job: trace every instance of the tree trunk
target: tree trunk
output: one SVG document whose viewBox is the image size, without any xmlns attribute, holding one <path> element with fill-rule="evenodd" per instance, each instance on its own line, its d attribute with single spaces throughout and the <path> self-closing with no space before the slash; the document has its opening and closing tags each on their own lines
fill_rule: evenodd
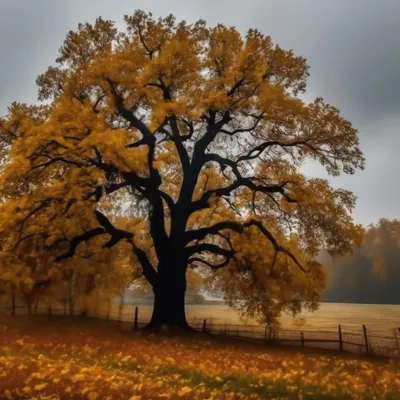
<svg viewBox="0 0 400 400">
<path fill-rule="evenodd" d="M 72 316 L 74 315 L 74 308 L 73 289 L 73 277 L 72 275 L 70 279 L 68 282 L 68 301 L 69 315 Z"/>
<path fill-rule="evenodd" d="M 155 295 L 154 306 L 151 321 L 146 327 L 148 329 L 185 329 L 189 330 L 190 328 L 187 322 L 185 312 L 185 303 L 186 281 L 184 269 L 178 276 L 170 271 L 166 272 L 164 279 L 160 276 L 159 282 L 153 289 Z"/>
<path fill-rule="evenodd" d="M 37 312 L 40 299 L 40 296 L 37 296 L 34 308 L 34 313 L 36 316 Z"/>
</svg>

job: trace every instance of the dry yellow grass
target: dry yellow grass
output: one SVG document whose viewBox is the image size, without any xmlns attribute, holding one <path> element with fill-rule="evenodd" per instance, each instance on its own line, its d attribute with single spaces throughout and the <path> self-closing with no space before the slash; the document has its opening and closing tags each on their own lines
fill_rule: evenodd
<svg viewBox="0 0 400 400">
<path fill-rule="evenodd" d="M 268 348 L 223 338 L 205 338 L 200 335 L 184 337 L 167 337 L 130 332 L 118 324 L 74 318 L 20 317 L 1 317 L 0 322 L 0 399 L 129 399 L 134 400 L 157 399 L 353 399 L 400 399 L 400 362 L 384 359 L 370 359 L 310 350 L 302 353 L 297 349 Z"/>
</svg>

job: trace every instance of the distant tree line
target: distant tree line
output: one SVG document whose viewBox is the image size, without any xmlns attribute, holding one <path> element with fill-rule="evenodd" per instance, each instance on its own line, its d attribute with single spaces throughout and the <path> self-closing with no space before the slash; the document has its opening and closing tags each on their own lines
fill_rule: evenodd
<svg viewBox="0 0 400 400">
<path fill-rule="evenodd" d="M 326 256 L 323 257 L 328 273 L 328 283 L 327 288 L 322 297 L 322 301 L 329 302 L 363 303 L 368 304 L 400 304 L 400 293 L 399 289 L 400 275 L 400 220 L 393 220 L 382 219 L 376 224 L 370 225 L 366 230 L 363 242 L 360 248 L 355 248 L 353 255 L 333 261 Z"/>
</svg>

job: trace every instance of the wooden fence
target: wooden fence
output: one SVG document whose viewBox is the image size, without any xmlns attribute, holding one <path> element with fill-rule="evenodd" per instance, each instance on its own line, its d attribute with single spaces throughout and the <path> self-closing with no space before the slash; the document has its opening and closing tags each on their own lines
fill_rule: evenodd
<svg viewBox="0 0 400 400">
<path fill-rule="evenodd" d="M 272 329 L 267 326 L 231 324 L 217 324 L 211 319 L 193 319 L 188 321 L 193 328 L 210 334 L 223 335 L 259 342 L 272 342 L 287 345 L 306 347 L 314 347 L 342 351 L 381 355 L 400 356 L 400 328 L 394 329 L 391 336 L 371 335 L 365 325 L 360 326 L 360 332 L 345 332 L 342 326 L 338 325 L 337 330 L 304 330 Z M 121 297 L 121 302 L 116 304 L 108 300 L 103 307 L 94 310 L 74 309 L 71 314 L 93 318 L 125 322 L 131 322 L 133 331 L 139 329 L 147 324 L 149 320 L 141 319 L 139 306 L 125 305 Z M 71 313 L 67 306 L 48 304 L 44 307 L 38 304 L 28 310 L 26 306 L 16 303 L 14 298 L 7 306 L 4 302 L 2 308 L 13 315 L 24 314 L 46 314 L 50 316 L 57 315 L 67 315 Z"/>
</svg>

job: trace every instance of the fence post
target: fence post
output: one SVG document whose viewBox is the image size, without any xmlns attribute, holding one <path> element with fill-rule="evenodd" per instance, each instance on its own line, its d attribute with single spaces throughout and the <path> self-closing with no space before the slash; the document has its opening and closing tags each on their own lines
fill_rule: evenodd
<svg viewBox="0 0 400 400">
<path fill-rule="evenodd" d="M 397 350 L 399 350 L 399 345 L 397 335 L 395 327 L 394 329 L 394 335 L 396 343 Z"/>
<path fill-rule="evenodd" d="M 341 326 L 339 323 L 338 327 L 339 339 L 339 343 L 340 351 L 343 351 L 343 346 L 342 333 Z"/>
<path fill-rule="evenodd" d="M 302 347 L 306 346 L 305 345 L 304 340 L 304 335 L 302 331 L 301 333 L 301 339 Z"/>
<path fill-rule="evenodd" d="M 207 329 L 207 320 L 205 319 L 204 318 L 202 328 L 202 332 L 205 333 Z"/>
<path fill-rule="evenodd" d="M 12 297 L 12 315 L 15 316 L 16 314 L 16 308 L 15 295 L 13 292 Z"/>
<path fill-rule="evenodd" d="M 135 309 L 135 313 L 134 326 L 134 330 L 138 330 L 138 308 L 136 305 Z"/>
<path fill-rule="evenodd" d="M 52 311 L 51 302 L 48 307 L 48 316 L 51 316 L 52 315 Z"/>
<path fill-rule="evenodd" d="M 366 350 L 367 355 L 370 351 L 368 342 L 367 329 L 365 325 L 363 325 L 363 331 L 365 344 Z"/>
<path fill-rule="evenodd" d="M 106 319 L 109 320 L 110 318 L 110 310 L 111 304 L 110 299 L 108 299 L 108 303 L 107 312 Z"/>
<path fill-rule="evenodd" d="M 36 300 L 34 308 L 34 312 L 35 316 L 37 314 L 37 310 L 39 305 L 39 300 L 40 300 L 39 296 Z"/>
</svg>

